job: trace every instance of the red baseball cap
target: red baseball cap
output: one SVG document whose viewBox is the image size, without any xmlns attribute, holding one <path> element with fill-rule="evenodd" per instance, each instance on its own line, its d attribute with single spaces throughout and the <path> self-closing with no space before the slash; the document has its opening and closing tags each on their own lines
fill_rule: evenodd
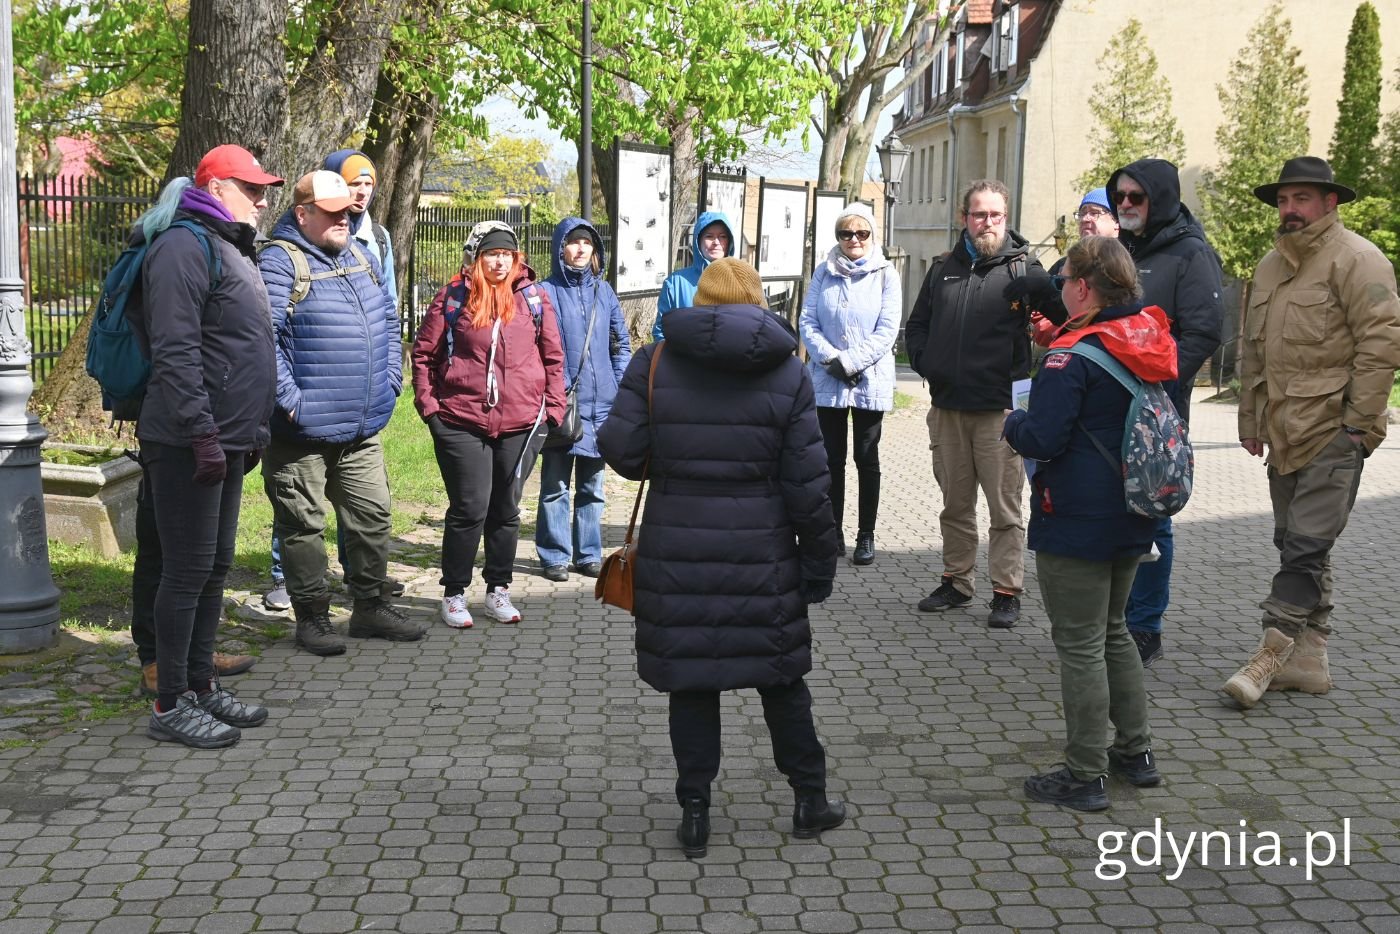
<svg viewBox="0 0 1400 934">
<path fill-rule="evenodd" d="M 283 179 L 264 171 L 252 153 L 242 147 L 230 143 L 211 149 L 199 162 L 195 175 L 195 185 L 202 188 L 211 180 L 233 178 L 250 184 L 278 186 L 285 184 Z"/>
</svg>

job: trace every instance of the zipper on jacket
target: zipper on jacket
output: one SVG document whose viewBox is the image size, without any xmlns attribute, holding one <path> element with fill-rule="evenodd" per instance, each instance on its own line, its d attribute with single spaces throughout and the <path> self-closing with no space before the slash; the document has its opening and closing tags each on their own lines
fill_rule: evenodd
<svg viewBox="0 0 1400 934">
<path fill-rule="evenodd" d="M 353 281 L 348 278 L 348 267 L 342 267 L 341 275 L 346 277 L 346 281 L 359 309 L 364 330 L 366 347 L 367 351 L 366 356 L 369 366 L 369 370 L 358 428 L 356 434 L 357 438 L 363 438 L 373 391 L 373 384 L 376 372 L 373 343 L 369 319 L 363 303 Z"/>
</svg>

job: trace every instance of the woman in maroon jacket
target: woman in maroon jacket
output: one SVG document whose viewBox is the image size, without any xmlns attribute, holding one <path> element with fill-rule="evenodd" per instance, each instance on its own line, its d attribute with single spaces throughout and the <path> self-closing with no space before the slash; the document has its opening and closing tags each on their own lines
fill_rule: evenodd
<svg viewBox="0 0 1400 934">
<path fill-rule="evenodd" d="M 473 625 L 465 595 L 484 530 L 485 538 L 485 612 L 494 621 L 511 624 L 521 619 L 508 594 L 519 534 L 519 505 L 524 481 L 543 443 L 548 426 L 561 421 L 565 405 L 562 347 L 554 311 L 520 251 L 512 229 L 492 220 L 475 226 L 467 240 L 464 269 L 437 294 L 420 326 L 412 351 L 415 406 L 429 427 L 449 501 L 442 542 L 442 619 L 449 627 L 466 628 Z"/>
</svg>

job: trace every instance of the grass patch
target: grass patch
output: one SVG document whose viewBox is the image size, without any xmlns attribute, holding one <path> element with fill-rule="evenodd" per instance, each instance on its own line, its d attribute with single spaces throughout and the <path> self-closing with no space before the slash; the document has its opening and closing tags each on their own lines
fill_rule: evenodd
<svg viewBox="0 0 1400 934">
<path fill-rule="evenodd" d="M 893 411 L 900 411 L 906 410 L 914 406 L 916 401 L 915 397 L 896 389 L 894 393 Z"/>
<path fill-rule="evenodd" d="M 1388 400 L 1388 406 L 1395 408 L 1400 408 L 1400 379 L 1397 380 L 1392 387 Z"/>
<path fill-rule="evenodd" d="M 104 557 L 86 545 L 72 545 L 50 540 L 50 564 L 54 581 L 60 592 L 60 623 L 65 629 L 92 632 L 127 628 L 130 616 L 131 577 L 134 563 L 134 553 L 123 553 L 111 558 Z"/>
</svg>

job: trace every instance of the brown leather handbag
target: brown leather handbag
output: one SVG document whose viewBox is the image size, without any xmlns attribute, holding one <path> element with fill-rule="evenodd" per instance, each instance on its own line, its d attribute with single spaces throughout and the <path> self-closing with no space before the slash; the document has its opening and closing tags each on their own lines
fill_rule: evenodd
<svg viewBox="0 0 1400 934">
<path fill-rule="evenodd" d="M 595 584 L 595 599 L 605 604 L 614 606 L 629 612 L 633 611 L 634 586 L 635 546 L 634 535 L 639 509 L 643 499 L 650 458 L 650 453 L 647 458 L 623 545 L 604 559 Z M 658 343 L 652 358 L 648 378 L 648 413 L 650 417 L 655 374 L 658 361 L 664 348 L 664 341 Z"/>
</svg>

